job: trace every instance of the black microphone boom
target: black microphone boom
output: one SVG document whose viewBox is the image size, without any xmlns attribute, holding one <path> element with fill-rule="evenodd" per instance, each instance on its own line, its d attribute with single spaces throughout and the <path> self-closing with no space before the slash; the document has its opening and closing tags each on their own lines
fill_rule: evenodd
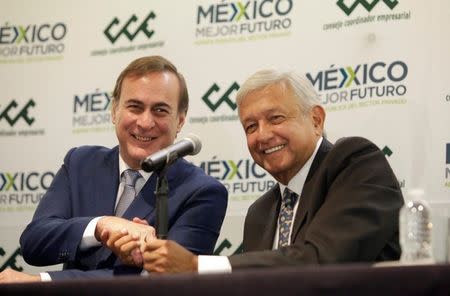
<svg viewBox="0 0 450 296">
<path fill-rule="evenodd" d="M 190 134 L 185 138 L 159 151 L 154 153 L 146 158 L 141 162 L 141 167 L 144 171 L 149 172 L 162 169 L 167 166 L 173 163 L 177 159 L 186 155 L 194 155 L 198 154 L 201 149 L 201 142 L 199 138 L 194 134 Z"/>
</svg>

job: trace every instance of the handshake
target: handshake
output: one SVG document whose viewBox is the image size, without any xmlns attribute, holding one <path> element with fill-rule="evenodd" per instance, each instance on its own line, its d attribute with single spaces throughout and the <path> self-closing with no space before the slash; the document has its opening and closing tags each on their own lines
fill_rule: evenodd
<svg viewBox="0 0 450 296">
<path fill-rule="evenodd" d="M 156 236 L 154 227 L 148 225 L 147 221 L 136 217 L 131 221 L 122 218 L 111 216 L 101 217 L 96 226 L 95 235 L 96 239 L 102 242 L 102 244 L 112 250 L 113 253 L 120 259 L 123 264 L 140 267 L 143 267 L 143 255 L 146 251 L 150 251 L 148 247 L 149 243 L 155 240 Z"/>
<path fill-rule="evenodd" d="M 152 226 L 148 225 L 147 221 L 136 217 L 131 221 L 122 218 L 111 216 L 107 216 L 102 218 L 98 221 L 95 233 L 95 237 L 107 247 L 126 265 L 141 267 L 149 272 L 157 272 L 161 273 L 168 272 L 172 273 L 183 272 L 196 272 L 198 268 L 198 257 L 174 241 L 156 239 L 155 230 Z"/>
</svg>

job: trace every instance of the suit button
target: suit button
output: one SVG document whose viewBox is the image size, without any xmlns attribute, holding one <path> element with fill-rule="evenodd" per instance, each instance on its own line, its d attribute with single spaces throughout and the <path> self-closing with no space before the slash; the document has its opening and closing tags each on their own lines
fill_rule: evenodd
<svg viewBox="0 0 450 296">
<path fill-rule="evenodd" d="M 63 250 L 65 251 L 60 252 L 58 256 L 60 258 L 58 259 L 64 260 L 68 258 L 69 252 L 67 250 Z"/>
</svg>

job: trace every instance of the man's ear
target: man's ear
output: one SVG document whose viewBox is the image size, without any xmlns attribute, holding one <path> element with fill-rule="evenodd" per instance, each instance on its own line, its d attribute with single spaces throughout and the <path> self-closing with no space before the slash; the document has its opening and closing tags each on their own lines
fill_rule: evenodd
<svg viewBox="0 0 450 296">
<path fill-rule="evenodd" d="M 323 131 L 324 127 L 324 123 L 325 119 L 326 116 L 325 111 L 322 106 L 317 105 L 313 107 L 311 111 L 311 115 L 314 127 L 315 130 L 318 135 L 321 135 Z"/>
<path fill-rule="evenodd" d="M 187 115 L 186 112 L 180 112 L 178 115 L 178 117 L 177 132 L 178 134 L 181 130 L 185 122 L 186 116 Z"/>
<path fill-rule="evenodd" d="M 114 97 L 112 102 L 111 109 L 111 120 L 114 125 L 116 121 L 116 110 L 118 102 L 117 103 L 118 99 L 117 101 Z"/>
</svg>

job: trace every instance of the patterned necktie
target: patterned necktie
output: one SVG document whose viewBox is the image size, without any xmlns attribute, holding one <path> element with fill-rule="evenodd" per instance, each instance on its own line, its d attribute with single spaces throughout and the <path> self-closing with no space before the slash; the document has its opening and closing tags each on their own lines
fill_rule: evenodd
<svg viewBox="0 0 450 296">
<path fill-rule="evenodd" d="M 290 190 L 286 187 L 284 191 L 282 201 L 279 218 L 279 229 L 278 248 L 289 245 L 289 236 L 292 222 L 293 218 L 293 211 L 298 195 Z"/>
<path fill-rule="evenodd" d="M 124 189 L 122 193 L 117 206 L 115 216 L 121 217 L 127 209 L 134 199 L 136 195 L 135 186 L 137 179 L 141 177 L 140 173 L 137 171 L 128 169 L 123 172 L 122 177 L 122 182 L 124 182 Z"/>
</svg>

